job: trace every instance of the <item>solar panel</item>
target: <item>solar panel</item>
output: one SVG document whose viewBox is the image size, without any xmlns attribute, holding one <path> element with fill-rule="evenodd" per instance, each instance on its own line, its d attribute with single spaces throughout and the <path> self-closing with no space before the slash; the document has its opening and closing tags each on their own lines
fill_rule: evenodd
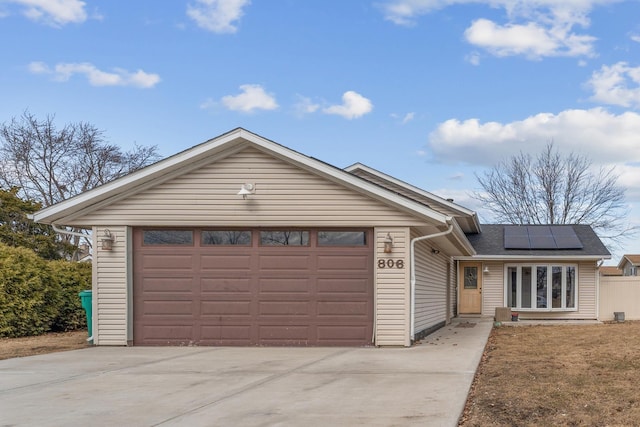
<svg viewBox="0 0 640 427">
<path fill-rule="evenodd" d="M 504 249 L 543 250 L 568 249 L 582 249 L 583 245 L 576 234 L 572 226 L 564 225 L 555 226 L 539 225 L 533 225 L 529 226 L 505 226 L 504 231 Z"/>
<path fill-rule="evenodd" d="M 575 233 L 573 227 L 567 226 L 560 226 L 552 228 L 552 233 L 558 249 L 582 249 L 583 245 Z"/>
</svg>

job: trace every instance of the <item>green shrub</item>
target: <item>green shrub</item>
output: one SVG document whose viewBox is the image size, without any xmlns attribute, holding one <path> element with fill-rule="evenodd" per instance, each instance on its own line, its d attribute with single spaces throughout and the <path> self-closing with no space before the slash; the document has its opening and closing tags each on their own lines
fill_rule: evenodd
<svg viewBox="0 0 640 427">
<path fill-rule="evenodd" d="M 15 337 L 41 334 L 50 330 L 50 326 L 58 311 L 60 293 L 57 282 L 51 280 L 47 262 L 28 249 L 0 244 L 0 336 L 7 337 Z"/>
<path fill-rule="evenodd" d="M 82 290 L 91 288 L 91 265 L 86 263 L 77 263 L 66 261 L 45 261 L 29 249 L 9 246 L 0 243 L 0 337 L 15 337 L 37 335 L 52 331 L 66 331 L 86 327 L 86 319 L 78 294 Z"/>
<path fill-rule="evenodd" d="M 57 316 L 53 320 L 51 327 L 51 331 L 66 331 L 84 328 L 86 327 L 86 317 L 85 312 L 81 305 L 81 300 L 78 294 L 82 290 L 91 289 L 92 268 L 90 263 L 82 263 L 59 260 L 49 262 L 49 266 L 52 279 L 57 282 L 57 288 L 59 292 Z"/>
</svg>

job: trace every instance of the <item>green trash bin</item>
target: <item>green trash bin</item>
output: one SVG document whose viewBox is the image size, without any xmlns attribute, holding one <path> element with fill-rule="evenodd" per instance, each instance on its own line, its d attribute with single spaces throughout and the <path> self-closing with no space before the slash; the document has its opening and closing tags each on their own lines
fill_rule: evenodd
<svg viewBox="0 0 640 427">
<path fill-rule="evenodd" d="M 92 290 L 85 290 L 78 293 L 81 299 L 81 304 L 86 314 L 87 323 L 88 331 L 88 336 L 91 337 L 93 336 L 92 331 Z"/>
</svg>

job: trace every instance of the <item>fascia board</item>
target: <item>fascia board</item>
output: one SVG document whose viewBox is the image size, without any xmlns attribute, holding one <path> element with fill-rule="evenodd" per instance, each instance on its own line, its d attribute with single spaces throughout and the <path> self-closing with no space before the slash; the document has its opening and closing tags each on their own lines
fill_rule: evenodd
<svg viewBox="0 0 640 427">
<path fill-rule="evenodd" d="M 558 256 L 549 255 L 545 256 L 525 255 L 513 255 L 509 256 L 499 255 L 476 255 L 469 257 L 454 257 L 455 260 L 464 261 L 504 261 L 506 262 L 511 261 L 538 260 L 551 261 L 555 260 L 564 261 L 574 260 L 578 261 L 585 260 L 591 260 L 595 261 L 605 259 L 611 259 L 611 255 L 588 255 L 572 256 L 568 255 Z"/>
</svg>

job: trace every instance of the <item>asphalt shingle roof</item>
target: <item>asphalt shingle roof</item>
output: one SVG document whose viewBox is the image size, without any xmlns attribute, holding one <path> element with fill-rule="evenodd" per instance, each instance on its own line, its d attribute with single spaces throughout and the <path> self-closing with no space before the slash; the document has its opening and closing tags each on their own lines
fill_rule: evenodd
<svg viewBox="0 0 640 427">
<path fill-rule="evenodd" d="M 589 225 L 571 225 L 576 235 L 583 245 L 583 249 L 538 249 L 534 250 L 512 249 L 505 249 L 504 244 L 504 228 L 510 224 L 481 224 L 482 233 L 467 234 L 466 236 L 478 255 L 493 255 L 516 256 L 528 255 L 533 257 L 538 256 L 610 256 L 610 253 Z"/>
</svg>

